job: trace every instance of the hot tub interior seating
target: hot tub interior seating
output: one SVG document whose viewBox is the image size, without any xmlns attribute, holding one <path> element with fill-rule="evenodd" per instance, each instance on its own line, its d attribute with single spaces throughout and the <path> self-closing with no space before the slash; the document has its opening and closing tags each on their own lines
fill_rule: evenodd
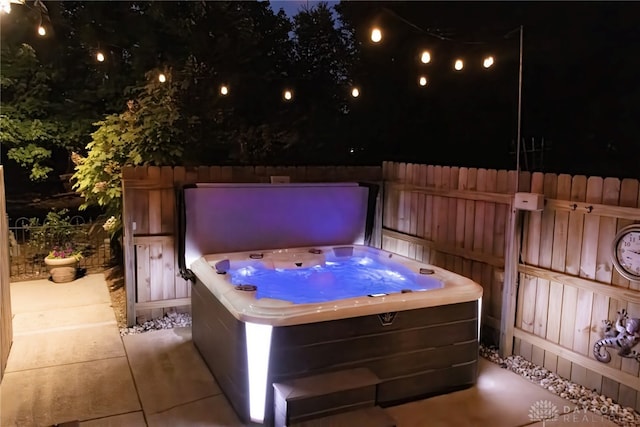
<svg viewBox="0 0 640 427">
<path fill-rule="evenodd" d="M 475 383 L 477 375 L 479 312 L 482 288 L 470 280 L 448 271 L 364 245 L 369 188 L 346 183 L 343 187 L 333 185 L 307 187 L 301 186 L 208 186 L 185 189 L 185 243 L 188 254 L 192 248 L 190 263 L 194 281 L 192 289 L 193 341 L 241 420 L 284 425 L 354 409 L 391 405 L 470 386 Z M 257 299 L 257 290 L 237 289 L 231 278 L 234 266 L 265 265 L 275 269 L 311 269 L 325 261 L 355 256 L 373 259 L 414 279 L 428 276 L 442 285 L 422 292 L 389 291 L 377 296 L 354 296 L 342 299 L 300 303 L 266 297 Z M 248 202 L 249 222 L 262 224 L 275 213 L 253 209 L 251 205 L 273 197 L 288 207 L 276 213 L 293 215 L 283 222 L 281 218 L 271 222 L 277 234 L 288 232 L 291 245 L 273 250 L 263 250 L 248 238 L 234 242 L 219 230 L 196 234 L 194 224 L 206 223 L 196 205 L 208 212 L 213 208 L 224 210 L 226 203 L 236 207 L 239 199 Z M 314 215 L 315 209 L 329 210 L 346 204 L 346 215 L 325 214 L 329 220 L 319 224 L 307 221 L 307 233 L 297 234 L 290 228 L 299 215 Z M 226 226 L 240 227 L 235 208 L 227 209 Z M 329 244 L 322 238 L 324 228 L 335 242 Z M 211 242 L 221 237 L 221 243 Z M 261 233 L 261 226 L 253 232 Z"/>
</svg>

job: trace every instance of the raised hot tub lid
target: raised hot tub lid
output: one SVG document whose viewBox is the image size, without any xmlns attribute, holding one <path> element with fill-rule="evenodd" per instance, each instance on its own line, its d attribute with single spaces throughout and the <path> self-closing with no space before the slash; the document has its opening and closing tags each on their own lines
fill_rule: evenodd
<svg viewBox="0 0 640 427">
<path fill-rule="evenodd" d="M 184 187 L 179 208 L 180 216 L 181 251 L 184 255 L 185 265 L 180 269 L 189 268 L 192 262 L 206 254 L 225 253 L 256 250 L 335 245 L 367 244 L 371 234 L 377 189 L 375 186 L 355 183 L 292 183 L 288 184 L 197 184 Z"/>
</svg>

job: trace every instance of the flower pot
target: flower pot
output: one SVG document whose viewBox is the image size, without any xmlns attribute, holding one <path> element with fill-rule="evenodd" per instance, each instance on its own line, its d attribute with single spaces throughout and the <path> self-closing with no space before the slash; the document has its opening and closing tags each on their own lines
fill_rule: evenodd
<svg viewBox="0 0 640 427">
<path fill-rule="evenodd" d="M 62 283 L 74 281 L 76 276 L 78 260 L 74 257 L 60 258 L 47 258 L 44 259 L 45 264 L 49 267 L 49 272 L 54 283 Z"/>
</svg>

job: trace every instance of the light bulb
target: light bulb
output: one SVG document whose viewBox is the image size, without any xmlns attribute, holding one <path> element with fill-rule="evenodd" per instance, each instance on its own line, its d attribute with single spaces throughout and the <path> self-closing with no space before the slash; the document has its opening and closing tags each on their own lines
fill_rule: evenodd
<svg viewBox="0 0 640 427">
<path fill-rule="evenodd" d="M 46 30 L 43 26 L 39 26 L 38 29 L 38 34 L 41 36 L 45 36 L 46 34 Z"/>
<path fill-rule="evenodd" d="M 431 60 L 430 52 L 425 50 L 425 51 L 422 52 L 421 57 L 421 62 L 425 64 L 429 63 Z"/>
<path fill-rule="evenodd" d="M 288 101 L 292 99 L 293 95 L 292 91 L 288 90 L 285 90 L 283 94 L 284 99 Z"/>
<path fill-rule="evenodd" d="M 163 83 L 166 82 L 166 76 L 162 73 L 160 73 L 158 77 L 159 82 Z"/>
<path fill-rule="evenodd" d="M 377 28 L 373 28 L 371 32 L 371 40 L 375 43 L 376 43 L 380 42 L 382 38 L 382 34 L 380 29 L 376 27 Z"/>
<path fill-rule="evenodd" d="M 223 95 L 227 95 L 229 92 L 229 90 L 227 86 L 225 85 L 221 85 L 220 88 L 220 94 Z"/>
<path fill-rule="evenodd" d="M 351 92 L 352 97 L 357 98 L 360 94 L 359 89 L 354 87 Z"/>
<path fill-rule="evenodd" d="M 420 86 L 426 86 L 428 81 L 427 82 L 427 78 L 424 76 L 420 76 L 418 82 Z"/>
<path fill-rule="evenodd" d="M 105 57 L 103 53 L 102 52 L 98 52 L 96 55 L 96 60 L 99 62 L 103 62 L 105 59 Z"/>
<path fill-rule="evenodd" d="M 489 68 L 494 64 L 494 58 L 491 56 L 489 56 L 485 58 L 483 62 L 483 67 L 488 69 Z"/>
<path fill-rule="evenodd" d="M 459 71 L 463 69 L 464 65 L 462 60 L 461 59 L 457 59 L 454 66 L 455 70 Z"/>
</svg>

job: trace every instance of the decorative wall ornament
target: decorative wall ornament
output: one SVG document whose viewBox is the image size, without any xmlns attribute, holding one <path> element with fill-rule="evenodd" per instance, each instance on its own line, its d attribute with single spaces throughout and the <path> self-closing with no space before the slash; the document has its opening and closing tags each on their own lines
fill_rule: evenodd
<svg viewBox="0 0 640 427">
<path fill-rule="evenodd" d="M 600 339 L 594 344 L 593 353 L 595 358 L 600 362 L 607 363 L 611 361 L 611 356 L 605 347 L 617 349 L 620 356 L 627 358 L 633 358 L 640 363 L 640 352 L 631 349 L 640 342 L 640 319 L 636 318 L 629 318 L 625 309 L 622 309 L 618 314 L 615 325 L 609 320 L 603 320 L 604 326 L 604 338 Z"/>
</svg>

